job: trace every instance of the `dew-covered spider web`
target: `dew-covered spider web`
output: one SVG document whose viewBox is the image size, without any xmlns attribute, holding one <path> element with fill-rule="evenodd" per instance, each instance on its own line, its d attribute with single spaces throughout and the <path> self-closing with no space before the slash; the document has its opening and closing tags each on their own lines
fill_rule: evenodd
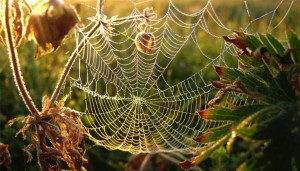
<svg viewBox="0 0 300 171">
<path fill-rule="evenodd" d="M 222 36 L 232 34 L 232 31 L 242 31 L 250 33 L 258 32 L 255 28 L 259 28 L 265 32 L 280 29 L 295 4 L 294 0 L 276 0 L 268 2 L 239 0 L 231 1 L 205 0 L 190 0 L 186 1 L 174 0 L 151 0 L 111 1 L 115 9 L 110 13 L 109 0 L 106 0 L 104 10 L 102 16 L 90 17 L 84 26 L 76 29 L 75 37 L 78 47 L 82 40 L 86 40 L 73 68 L 77 73 L 71 80 L 71 91 L 84 94 L 85 105 L 81 110 L 81 119 L 89 138 L 97 144 L 109 149 L 118 149 L 132 153 L 151 152 L 170 152 L 174 151 L 185 152 L 209 145 L 196 142 L 193 138 L 200 136 L 209 128 L 219 126 L 227 123 L 217 122 L 206 122 L 198 116 L 198 111 L 207 108 L 207 103 L 214 95 L 215 91 L 209 82 L 217 79 L 213 66 L 217 65 L 236 66 L 235 60 L 236 50 L 229 44 L 223 41 Z M 136 34 L 145 31 L 154 36 L 154 45 L 148 54 L 138 50 L 135 41 Z M 103 22 L 93 34 L 89 35 L 92 29 L 98 22 L 100 17 Z M 130 11 L 114 18 L 113 15 L 121 12 L 125 5 Z M 81 5 L 97 12 L 97 7 L 93 8 L 84 1 L 80 1 Z M 227 97 L 237 102 L 245 97 L 231 95 Z M 129 17 L 124 20 L 115 20 L 123 17 Z"/>
</svg>

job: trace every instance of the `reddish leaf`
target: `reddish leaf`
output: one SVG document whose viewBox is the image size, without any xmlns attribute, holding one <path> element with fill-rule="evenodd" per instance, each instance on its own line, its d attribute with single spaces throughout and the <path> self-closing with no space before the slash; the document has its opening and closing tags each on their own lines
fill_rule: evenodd
<svg viewBox="0 0 300 171">
<path fill-rule="evenodd" d="M 186 160 L 178 164 L 180 165 L 182 169 L 187 170 L 194 166 L 195 163 L 190 161 L 191 160 Z"/>
<path fill-rule="evenodd" d="M 224 88 L 228 85 L 226 84 L 225 84 L 219 81 L 211 81 L 211 83 L 214 87 L 218 89 Z"/>
<path fill-rule="evenodd" d="M 250 55 L 250 54 L 247 49 L 248 46 L 247 45 L 245 41 L 240 37 L 234 38 L 236 39 L 231 39 L 227 36 L 223 36 L 224 40 L 228 42 L 232 43 L 238 48 L 242 50 L 242 54 Z"/>
<path fill-rule="evenodd" d="M 211 132 L 209 129 L 206 133 L 199 137 L 193 138 L 193 140 L 198 142 L 205 143 L 208 137 Z"/>
<path fill-rule="evenodd" d="M 210 111 L 214 109 L 210 108 L 205 110 L 199 111 L 198 115 L 199 114 L 201 118 L 207 120 L 209 115 Z"/>
<path fill-rule="evenodd" d="M 215 70 L 217 73 L 219 77 L 223 79 L 225 75 L 226 69 L 225 67 L 219 66 L 215 66 Z"/>
</svg>

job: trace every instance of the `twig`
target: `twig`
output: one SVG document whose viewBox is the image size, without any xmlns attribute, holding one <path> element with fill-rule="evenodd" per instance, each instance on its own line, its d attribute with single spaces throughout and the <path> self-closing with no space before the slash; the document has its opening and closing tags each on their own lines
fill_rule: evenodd
<svg viewBox="0 0 300 171">
<path fill-rule="evenodd" d="M 139 171 L 145 171 L 145 167 L 146 167 L 150 160 L 153 155 L 154 154 L 150 153 L 146 155 L 139 169 Z"/>
<path fill-rule="evenodd" d="M 25 5 L 28 9 L 30 13 L 34 10 L 32 8 L 31 5 L 26 1 L 28 0 L 23 0 L 23 1 Z"/>
<path fill-rule="evenodd" d="M 21 96 L 26 106 L 32 115 L 37 117 L 39 113 L 39 112 L 34 103 L 27 89 L 23 80 L 22 73 L 21 69 L 20 71 L 20 66 L 18 57 L 16 49 L 14 48 L 13 35 L 12 37 L 9 15 L 9 10 L 10 12 L 9 6 L 10 8 L 9 0 L 6 0 L 5 12 L 6 34 L 6 39 L 8 46 L 7 46 L 11 68 L 13 72 L 14 81 Z"/>
<path fill-rule="evenodd" d="M 100 19 L 90 31 L 87 36 L 83 39 L 82 40 L 73 52 L 64 68 L 62 75 L 61 75 L 56 87 L 51 97 L 50 102 L 50 106 L 52 106 L 57 98 L 58 95 L 62 87 L 62 86 L 66 79 L 77 57 L 79 53 L 82 49 L 84 46 L 86 42 L 94 33 L 101 25 L 102 23 Z"/>
<path fill-rule="evenodd" d="M 99 5 L 97 6 L 99 7 L 98 12 L 100 16 L 102 16 L 100 15 L 104 12 L 103 11 L 105 0 L 98 0 Z"/>
</svg>

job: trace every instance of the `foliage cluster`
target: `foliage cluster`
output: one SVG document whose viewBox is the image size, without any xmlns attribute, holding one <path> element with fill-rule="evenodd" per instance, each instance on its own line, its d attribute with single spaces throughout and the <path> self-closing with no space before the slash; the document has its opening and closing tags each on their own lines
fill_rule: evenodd
<svg viewBox="0 0 300 171">
<path fill-rule="evenodd" d="M 213 145 L 203 150 L 197 151 L 197 156 L 180 164 L 185 170 L 201 162 L 214 151 L 225 143 L 227 152 L 234 155 L 238 154 L 242 158 L 237 166 L 238 170 L 296 170 L 300 168 L 300 158 L 299 154 L 300 146 L 300 131 L 299 127 L 300 123 L 300 41 L 294 32 L 287 28 L 288 43 L 287 48 L 270 34 L 264 35 L 258 34 L 257 36 L 236 32 L 236 38 L 231 38 L 224 36 L 225 41 L 232 43 L 241 51 L 238 56 L 239 64 L 239 68 L 233 68 L 216 66 L 215 69 L 221 81 L 213 81 L 212 84 L 219 90 L 214 99 L 209 102 L 209 108 L 199 112 L 200 116 L 207 121 L 227 121 L 224 125 L 211 129 L 202 136 L 195 138 L 196 141 L 209 143 L 213 141 Z M 230 92 L 247 95 L 247 98 L 238 104 L 224 97 Z M 247 144 L 245 150 L 237 150 L 238 143 L 243 142 Z"/>
</svg>

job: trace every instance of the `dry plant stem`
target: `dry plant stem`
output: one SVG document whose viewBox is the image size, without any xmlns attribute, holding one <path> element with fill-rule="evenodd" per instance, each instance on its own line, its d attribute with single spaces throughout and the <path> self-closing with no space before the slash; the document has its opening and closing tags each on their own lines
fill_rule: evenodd
<svg viewBox="0 0 300 171">
<path fill-rule="evenodd" d="M 9 6 L 10 8 L 9 0 L 6 0 L 5 10 L 6 36 L 7 44 L 8 44 L 7 48 L 9 52 L 9 57 L 11 68 L 13 72 L 14 81 L 21 96 L 26 106 L 32 115 L 36 116 L 36 118 L 39 114 L 39 112 L 32 100 L 32 99 L 27 89 L 23 80 L 22 73 L 20 66 L 17 52 L 14 45 L 9 18 L 9 10 L 10 12 Z"/>
<path fill-rule="evenodd" d="M 26 1 L 28 0 L 23 0 L 23 1 L 25 5 L 28 9 L 30 13 L 34 10 L 32 8 L 31 5 Z"/>
<path fill-rule="evenodd" d="M 99 8 L 99 11 L 98 11 L 100 15 L 100 17 L 103 12 L 103 8 L 104 6 L 105 0 L 98 0 L 99 6 L 98 4 Z"/>
<path fill-rule="evenodd" d="M 67 63 L 64 68 L 62 75 L 61 75 L 56 87 L 51 97 L 50 102 L 50 106 L 52 106 L 57 98 L 57 96 L 58 96 L 63 84 L 65 81 L 75 61 L 78 56 L 79 52 L 81 51 L 84 46 L 86 42 L 99 27 L 101 26 L 102 22 L 100 21 L 98 21 L 96 25 L 92 28 L 88 35 L 81 41 L 77 47 L 73 52 L 70 57 Z"/>
<path fill-rule="evenodd" d="M 145 169 L 148 164 L 150 160 L 153 155 L 154 154 L 151 153 L 147 154 L 142 163 L 139 169 L 139 171 L 144 171 L 147 169 Z"/>
</svg>

